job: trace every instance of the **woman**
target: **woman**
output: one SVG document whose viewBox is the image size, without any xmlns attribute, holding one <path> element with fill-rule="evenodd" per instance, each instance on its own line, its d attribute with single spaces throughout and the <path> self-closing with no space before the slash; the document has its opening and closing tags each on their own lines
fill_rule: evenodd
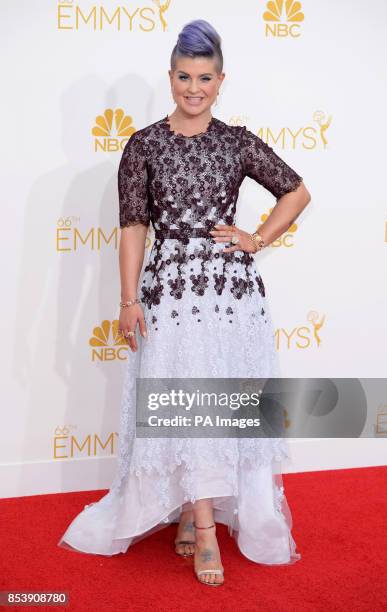
<svg viewBox="0 0 387 612">
<path fill-rule="evenodd" d="M 128 338 L 129 351 L 123 391 L 120 430 L 119 469 L 109 492 L 100 500 L 87 506 L 72 522 L 58 544 L 89 553 L 111 555 L 126 551 L 131 543 L 172 522 L 178 522 L 174 551 L 181 556 L 194 556 L 195 574 L 200 581 L 213 587 L 224 583 L 223 567 L 216 535 L 215 521 L 228 525 L 244 555 L 260 564 L 290 564 L 300 558 L 291 534 L 291 516 L 283 490 L 279 461 L 288 455 L 281 438 L 140 438 L 135 435 L 136 409 L 136 378 L 259 378 L 279 375 L 272 323 L 262 278 L 255 267 L 253 255 L 285 232 L 311 199 L 300 177 L 262 140 L 244 127 L 228 125 L 210 114 L 224 78 L 220 36 L 206 20 L 196 20 L 184 26 L 171 56 L 170 83 L 176 107 L 173 113 L 136 132 L 125 145 L 118 172 L 121 238 L 119 255 L 121 283 L 120 331 Z M 273 194 L 278 201 L 270 217 L 260 226 L 259 233 L 250 234 L 234 226 L 238 190 L 245 176 L 253 178 Z M 145 240 L 150 220 L 155 230 L 155 239 L 141 279 Z"/>
</svg>

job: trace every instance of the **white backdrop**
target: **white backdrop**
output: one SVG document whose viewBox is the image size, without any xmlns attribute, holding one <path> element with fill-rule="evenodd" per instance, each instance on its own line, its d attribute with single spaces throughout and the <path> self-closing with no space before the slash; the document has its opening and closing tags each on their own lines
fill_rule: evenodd
<svg viewBox="0 0 387 612">
<path fill-rule="evenodd" d="M 108 487 L 114 471 L 119 408 L 126 349 L 115 345 L 111 324 L 119 315 L 118 220 L 117 170 L 123 146 L 131 133 L 174 111 L 167 73 L 170 55 L 182 25 L 195 18 L 208 19 L 222 36 L 226 76 L 214 115 L 226 122 L 243 124 L 260 136 L 303 177 L 313 199 L 290 232 L 256 258 L 265 284 L 275 324 L 283 377 L 386 377 L 386 288 L 387 228 L 385 174 L 385 154 L 387 93 L 385 75 L 387 2 L 374 0 L 370 11 L 361 0 L 308 0 L 286 3 L 244 0 L 240 2 L 171 0 L 163 3 L 150 0 L 114 1 L 3 0 L 1 4 L 2 110 L 2 296 L 2 421 L 0 446 L 1 496 L 10 496 Z M 387 463 L 386 440 L 294 441 L 292 471 Z M 237 225 L 252 232 L 275 203 L 273 196 L 248 178 L 240 191 Z M 110 113 L 119 118 L 123 114 L 128 131 L 108 125 Z M 267 9 L 283 8 L 277 18 Z"/>
</svg>

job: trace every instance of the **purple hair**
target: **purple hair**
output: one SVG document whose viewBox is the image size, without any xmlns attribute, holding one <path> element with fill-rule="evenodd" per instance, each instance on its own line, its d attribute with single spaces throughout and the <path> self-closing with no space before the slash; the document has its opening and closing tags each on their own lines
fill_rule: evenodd
<svg viewBox="0 0 387 612">
<path fill-rule="evenodd" d="M 203 56 L 213 58 L 216 60 L 218 72 L 221 72 L 223 68 L 223 57 L 221 47 L 221 38 L 210 23 L 202 19 L 198 19 L 190 22 L 185 25 L 178 36 L 178 40 L 171 54 L 171 67 L 173 71 L 176 66 L 176 58 L 186 56 L 190 57 Z"/>
</svg>

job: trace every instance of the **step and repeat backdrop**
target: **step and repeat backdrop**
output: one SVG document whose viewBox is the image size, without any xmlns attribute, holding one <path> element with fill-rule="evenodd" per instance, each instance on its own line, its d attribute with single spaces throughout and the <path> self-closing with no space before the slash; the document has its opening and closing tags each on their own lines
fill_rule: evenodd
<svg viewBox="0 0 387 612">
<path fill-rule="evenodd" d="M 117 171 L 123 147 L 134 132 L 174 111 L 168 76 L 170 53 L 184 24 L 199 17 L 208 20 L 222 36 L 225 78 L 213 115 L 227 123 L 245 125 L 266 142 L 303 177 L 313 201 L 283 236 L 255 258 L 263 278 L 273 318 L 282 373 L 286 377 L 384 377 L 386 373 L 386 295 L 387 231 L 385 160 L 387 90 L 385 73 L 387 2 L 378 0 L 367 6 L 359 0 L 243 1 L 127 0 L 38 0 L 34 2 L 9 0 L 1 2 L 2 120 L 2 338 L 1 496 L 7 496 L 108 487 L 115 469 L 120 401 L 127 348 L 117 335 L 120 293 L 118 256 L 119 234 Z M 319 469 L 380 463 L 385 459 L 387 396 L 375 407 L 374 432 L 367 440 L 293 440 L 294 460 L 289 470 Z M 240 191 L 237 225 L 251 232 L 267 218 L 276 202 L 272 195 L 247 177 Z M 146 258 L 152 246 L 152 227 L 147 235 Z"/>
</svg>

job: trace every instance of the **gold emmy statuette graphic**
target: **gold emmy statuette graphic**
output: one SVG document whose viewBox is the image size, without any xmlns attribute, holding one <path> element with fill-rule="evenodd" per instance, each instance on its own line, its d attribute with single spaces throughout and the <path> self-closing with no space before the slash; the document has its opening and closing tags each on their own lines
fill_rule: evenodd
<svg viewBox="0 0 387 612">
<path fill-rule="evenodd" d="M 332 120 L 332 114 L 328 118 L 324 111 L 316 111 L 313 115 L 313 119 L 317 122 L 320 127 L 320 133 L 321 139 L 325 149 L 328 142 L 326 138 L 326 132 L 330 125 Z"/>
<path fill-rule="evenodd" d="M 160 2 L 160 0 L 153 0 L 154 4 L 158 7 L 159 11 L 159 18 L 162 25 L 163 31 L 167 31 L 167 25 L 166 21 L 164 17 L 164 13 L 166 12 L 170 5 L 171 0 L 167 0 L 163 3 Z"/>
<path fill-rule="evenodd" d="M 296 37 L 300 36 L 300 23 L 304 21 L 304 14 L 301 9 L 301 3 L 294 0 L 272 0 L 266 3 L 266 10 L 263 14 L 263 19 L 266 23 L 265 34 L 267 36 L 283 37 L 287 36 Z"/>
<path fill-rule="evenodd" d="M 289 429 L 289 428 L 291 425 L 291 419 L 289 418 L 289 414 L 286 408 L 284 410 L 285 428 L 285 429 Z"/>
<path fill-rule="evenodd" d="M 325 321 L 325 315 L 323 315 L 319 322 L 319 316 L 317 312 L 315 311 L 310 311 L 307 316 L 307 320 L 313 325 L 313 334 L 316 341 L 318 347 L 320 346 L 321 340 L 318 333 Z"/>
<path fill-rule="evenodd" d="M 307 349 L 312 347 L 312 338 L 313 336 L 319 349 L 321 341 L 321 339 L 318 332 L 322 327 L 325 321 L 325 315 L 320 316 L 316 311 L 310 311 L 307 316 L 308 322 L 312 324 L 312 331 L 309 325 L 300 325 L 295 327 L 289 331 L 282 327 L 276 328 L 275 333 L 276 347 L 278 351 L 283 349 L 290 350 L 293 348 L 298 349 Z"/>
<path fill-rule="evenodd" d="M 149 2 L 139 4 L 135 3 L 118 3 L 114 2 L 96 3 L 68 0 L 58 0 L 57 7 L 57 29 L 63 31 L 81 31 L 87 29 L 92 32 L 102 31 L 108 29 L 118 32 L 131 32 L 135 30 L 142 32 L 149 32 L 154 31 L 157 23 L 156 12 Z M 167 31 L 167 23 L 165 19 L 165 13 L 170 6 L 171 0 L 152 0 L 157 7 L 159 20 L 163 31 Z"/>
</svg>

